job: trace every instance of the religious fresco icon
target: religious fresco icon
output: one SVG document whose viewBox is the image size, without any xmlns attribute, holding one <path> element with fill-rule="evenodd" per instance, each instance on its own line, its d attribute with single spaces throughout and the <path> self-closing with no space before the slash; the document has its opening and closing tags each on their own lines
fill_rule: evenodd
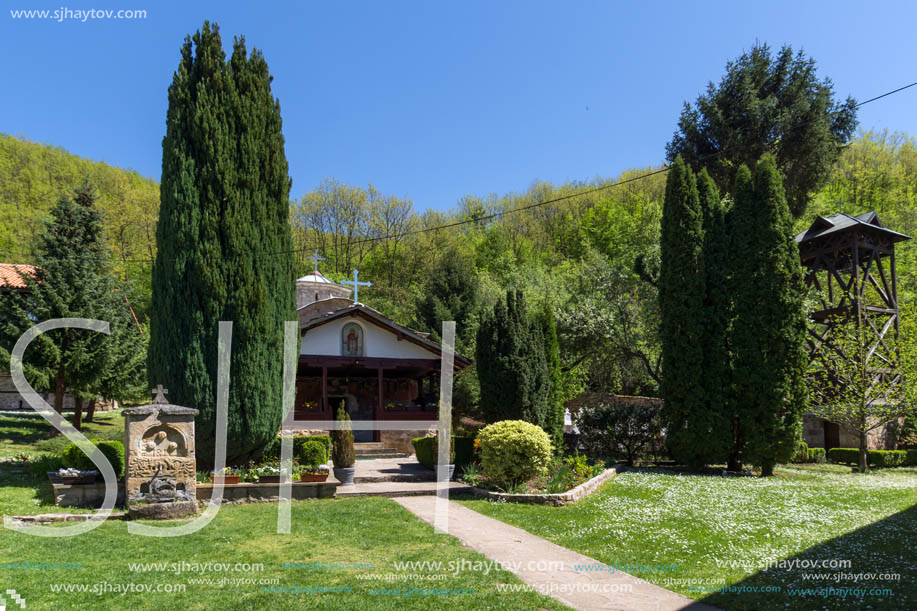
<svg viewBox="0 0 917 611">
<path fill-rule="evenodd" d="M 363 330 L 361 326 L 355 323 L 348 323 L 342 327 L 342 356 L 356 357 L 363 356 L 364 341 L 363 340 Z"/>
</svg>

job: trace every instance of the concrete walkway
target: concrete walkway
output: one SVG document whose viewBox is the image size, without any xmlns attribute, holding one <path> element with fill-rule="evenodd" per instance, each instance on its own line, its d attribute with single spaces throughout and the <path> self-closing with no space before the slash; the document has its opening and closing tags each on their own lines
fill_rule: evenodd
<svg viewBox="0 0 917 611">
<path fill-rule="evenodd" d="M 601 562 L 568 549 L 450 501 L 449 506 L 449 533 L 457 538 L 466 546 L 482 554 L 490 560 L 521 568 L 512 571 L 524 582 L 539 591 L 575 609 L 588 610 L 614 610 L 665 611 L 687 609 L 694 611 L 711 611 L 716 608 L 695 601 L 622 572 L 591 571 L 575 570 L 575 565 L 604 566 Z M 435 496 L 416 496 L 394 500 L 429 524 L 434 524 Z M 563 561 L 563 570 L 537 570 L 538 564 Z"/>
</svg>

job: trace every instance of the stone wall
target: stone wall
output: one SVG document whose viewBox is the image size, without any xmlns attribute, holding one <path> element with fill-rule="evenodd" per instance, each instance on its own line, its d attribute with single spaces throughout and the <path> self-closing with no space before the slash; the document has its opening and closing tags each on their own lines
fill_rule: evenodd
<svg viewBox="0 0 917 611">
<path fill-rule="evenodd" d="M 399 452 L 410 454 L 414 454 L 414 449 L 412 444 L 412 440 L 417 437 L 424 437 L 435 433 L 436 429 L 436 422 L 432 422 L 430 428 L 425 430 L 395 431 L 380 431 L 380 440 L 384 448 L 392 448 Z"/>
<path fill-rule="evenodd" d="M 803 420 L 802 440 L 810 447 L 826 448 L 826 430 L 829 425 L 827 421 L 810 414 L 805 414 Z M 896 427 L 893 423 L 871 430 L 867 435 L 867 448 L 874 450 L 885 450 L 896 449 Z M 859 433 L 842 425 L 839 428 L 839 447 L 846 448 L 859 448 Z"/>
</svg>

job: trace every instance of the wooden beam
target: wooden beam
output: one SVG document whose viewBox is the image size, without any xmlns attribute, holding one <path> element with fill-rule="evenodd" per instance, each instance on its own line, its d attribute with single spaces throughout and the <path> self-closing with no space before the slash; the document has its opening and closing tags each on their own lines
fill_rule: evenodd
<svg viewBox="0 0 917 611">
<path fill-rule="evenodd" d="M 327 383 L 327 367 L 322 367 L 322 413 L 328 412 L 330 413 L 328 402 Z"/>
</svg>

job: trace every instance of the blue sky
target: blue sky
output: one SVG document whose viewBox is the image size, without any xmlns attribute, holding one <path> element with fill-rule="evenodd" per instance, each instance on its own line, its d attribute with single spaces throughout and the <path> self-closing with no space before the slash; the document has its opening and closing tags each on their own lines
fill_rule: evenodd
<svg viewBox="0 0 917 611">
<path fill-rule="evenodd" d="M 696 98 L 710 80 L 719 80 L 726 62 L 758 41 L 801 48 L 818 61 L 820 74 L 832 77 L 838 94 L 863 100 L 917 79 L 917 38 L 913 34 L 917 5 L 904 2 L 624 3 L 620 2 L 369 2 L 327 3 L 181 2 L 60 0 L 57 4 L 28 0 L 9 0 L 0 16 L 0 49 L 4 58 L 3 90 L 0 96 L 0 132 L 57 145 L 77 154 L 159 178 L 168 89 L 183 39 L 208 19 L 219 23 L 227 49 L 234 35 L 244 34 L 248 44 L 264 50 L 282 109 L 293 196 L 298 198 L 326 176 L 412 198 L 417 209 L 449 209 L 461 196 L 523 191 L 535 180 L 587 180 L 661 162 L 683 102 Z M 917 135 L 916 88 L 862 108 L 861 127 L 901 130 Z M 12 19 L 10 9 L 144 9 L 148 17 L 135 20 Z"/>
</svg>

